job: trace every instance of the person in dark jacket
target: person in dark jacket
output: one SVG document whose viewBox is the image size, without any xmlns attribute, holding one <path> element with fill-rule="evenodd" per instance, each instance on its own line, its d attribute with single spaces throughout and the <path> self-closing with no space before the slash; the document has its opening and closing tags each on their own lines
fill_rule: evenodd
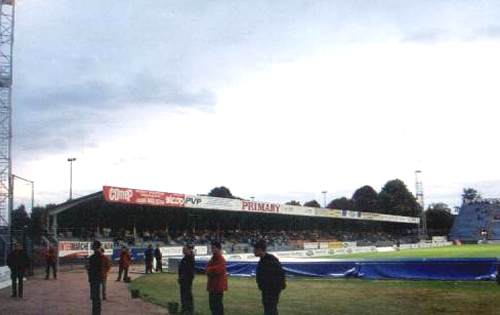
<svg viewBox="0 0 500 315">
<path fill-rule="evenodd" d="M 49 245 L 49 246 L 46 253 L 46 275 L 45 279 L 48 280 L 49 278 L 50 273 L 50 269 L 52 269 L 54 279 L 57 279 L 57 270 L 56 266 L 57 260 L 57 255 L 56 251 L 53 246 Z"/>
<path fill-rule="evenodd" d="M 195 270 L 194 249 L 193 245 L 185 245 L 183 248 L 183 252 L 184 256 L 179 265 L 178 272 L 178 282 L 180 287 L 181 309 L 181 314 L 185 314 L 190 315 L 194 314 L 194 310 L 192 289 L 192 285 L 195 274 Z"/>
<path fill-rule="evenodd" d="M 285 274 L 280 262 L 276 257 L 266 252 L 267 248 L 266 242 L 263 240 L 259 240 L 254 246 L 254 252 L 255 256 L 260 257 L 256 273 L 256 281 L 259 289 L 262 295 L 262 302 L 264 309 L 264 315 L 277 315 L 278 311 L 277 307 L 281 291 L 286 289 Z"/>
<path fill-rule="evenodd" d="M 212 241 L 211 246 L 212 254 L 213 254 L 207 265 L 206 271 L 207 277 L 207 290 L 209 293 L 209 304 L 212 315 L 223 315 L 224 313 L 223 299 L 224 291 L 227 291 L 228 287 L 226 262 L 222 254 L 222 250 L 220 242 L 216 241 Z"/>
<path fill-rule="evenodd" d="M 145 251 L 145 273 L 153 273 L 153 249 L 151 243 Z"/>
<path fill-rule="evenodd" d="M 23 281 L 24 275 L 29 266 L 29 259 L 26 253 L 23 249 L 21 245 L 17 243 L 14 247 L 14 250 L 8 255 L 7 260 L 7 264 L 10 269 L 11 274 L 12 286 L 12 297 L 17 298 L 15 297 L 23 298 Z"/>
<path fill-rule="evenodd" d="M 100 242 L 96 240 L 93 242 L 92 247 L 94 254 L 90 256 L 88 263 L 88 280 L 90 284 L 90 288 L 92 304 L 92 315 L 101 315 L 101 300 L 100 291 L 102 282 L 103 270 L 103 263 L 102 254 L 100 250 L 101 246 Z"/>
<path fill-rule="evenodd" d="M 157 244 L 155 249 L 154 251 L 154 255 L 156 262 L 156 267 L 155 271 L 158 272 L 162 272 L 162 254 L 160 248 L 160 244 Z"/>
</svg>

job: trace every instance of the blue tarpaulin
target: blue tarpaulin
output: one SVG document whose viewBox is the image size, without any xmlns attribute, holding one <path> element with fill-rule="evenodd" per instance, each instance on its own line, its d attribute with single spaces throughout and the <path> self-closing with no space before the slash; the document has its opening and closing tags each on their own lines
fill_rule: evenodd
<svg viewBox="0 0 500 315">
<path fill-rule="evenodd" d="M 352 277 L 366 279 L 395 279 L 418 280 L 491 280 L 495 279 L 497 269 L 498 259 L 494 258 L 473 258 L 469 259 L 414 259 L 392 260 L 326 260 L 322 261 L 316 260 L 282 261 L 283 268 L 288 276 L 314 277 L 324 277 L 328 278 L 341 277 Z M 228 261 L 227 266 L 228 273 L 233 276 L 255 276 L 257 261 Z M 196 260 L 196 268 L 200 271 L 205 271 L 207 260 Z"/>
</svg>

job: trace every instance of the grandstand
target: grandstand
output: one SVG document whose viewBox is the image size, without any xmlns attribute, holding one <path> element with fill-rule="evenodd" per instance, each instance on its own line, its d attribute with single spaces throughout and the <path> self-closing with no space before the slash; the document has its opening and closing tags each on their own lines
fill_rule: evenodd
<svg viewBox="0 0 500 315">
<path fill-rule="evenodd" d="M 464 203 L 460 209 L 459 213 L 455 220 L 449 235 L 451 240 L 459 240 L 463 242 L 494 241 L 500 241 L 500 199 L 477 199 Z"/>
<path fill-rule="evenodd" d="M 207 196 L 160 192 L 104 186 L 103 190 L 80 198 L 68 201 L 48 210 L 47 237 L 59 241 L 87 242 L 95 238 L 111 243 L 116 247 L 120 244 L 127 244 L 131 247 L 143 248 L 147 243 L 158 243 L 162 246 L 173 247 L 189 242 L 199 245 L 208 245 L 213 238 L 222 241 L 226 253 L 243 253 L 251 251 L 252 243 L 261 238 L 267 239 L 271 250 L 302 250 L 307 243 L 320 244 L 346 242 L 353 243 L 363 246 L 392 246 L 399 243 L 417 243 L 419 218 L 399 216 L 368 212 L 321 208 L 306 207 L 248 200 L 211 197 Z"/>
</svg>

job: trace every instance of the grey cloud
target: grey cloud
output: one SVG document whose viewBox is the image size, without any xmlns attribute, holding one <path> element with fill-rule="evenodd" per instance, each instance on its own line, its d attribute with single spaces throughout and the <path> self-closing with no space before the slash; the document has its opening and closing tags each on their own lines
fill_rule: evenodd
<svg viewBox="0 0 500 315">
<path fill-rule="evenodd" d="M 136 76 L 132 81 L 121 84 L 95 80 L 64 85 L 57 85 L 45 88 L 36 88 L 29 90 L 23 90 L 17 95 L 16 100 L 20 105 L 34 110 L 59 109 L 66 107 L 71 107 L 108 109 L 126 103 L 135 103 L 139 102 L 144 106 L 151 104 L 162 104 L 172 106 L 211 106 L 215 104 L 216 100 L 215 94 L 207 89 L 203 89 L 191 91 L 181 86 L 177 86 L 173 83 L 165 82 L 142 76 Z"/>
<path fill-rule="evenodd" d="M 426 30 L 428 31 L 423 31 L 410 34 L 403 39 L 403 41 L 412 42 L 433 43 L 448 39 L 447 38 L 447 36 L 442 32 L 444 31 L 436 31 Z"/>
<path fill-rule="evenodd" d="M 491 25 L 491 26 L 482 28 L 478 28 L 474 30 L 468 30 L 459 32 L 455 32 L 448 30 L 439 29 L 431 30 L 423 30 L 416 32 L 410 33 L 403 38 L 403 41 L 412 42 L 428 43 L 432 44 L 441 42 L 446 41 L 454 40 L 465 41 L 474 41 L 487 39 L 491 39 L 496 40 L 500 39 L 500 25 Z"/>
<path fill-rule="evenodd" d="M 15 112 L 15 130 L 20 130 L 14 134 L 14 146 L 16 151 L 25 154 L 29 153 L 66 151 L 76 147 L 92 147 L 97 144 L 97 140 L 89 137 L 95 129 L 105 125 L 109 127 L 115 122 L 109 121 L 106 113 L 124 106 L 132 106 L 137 103 L 142 109 L 148 106 L 162 106 L 167 108 L 184 107 L 188 106 L 203 109 L 208 109 L 216 103 L 216 97 L 214 93 L 206 89 L 192 91 L 145 76 L 135 76 L 133 81 L 119 85 L 106 82 L 94 81 L 76 83 L 48 88 L 35 89 L 21 92 L 17 95 L 14 106 L 18 107 Z"/>
<path fill-rule="evenodd" d="M 348 42 L 377 42 L 399 38 L 413 41 L 434 42 L 453 36 L 462 36 L 475 29 L 483 36 L 498 36 L 499 5 L 492 1 L 471 4 L 467 1 L 440 2 L 425 0 L 403 4 L 392 1 L 318 1 L 314 2 L 294 1 L 213 1 L 207 2 L 175 1 L 167 2 L 146 0 L 142 2 L 104 1 L 91 0 L 81 1 L 62 0 L 58 1 L 35 1 L 19 9 L 16 28 L 15 87 L 14 93 L 16 122 L 18 147 L 40 150 L 72 147 L 72 137 L 82 137 L 102 124 L 109 124 L 98 114 L 134 103 L 143 106 L 162 104 L 166 107 L 194 106 L 209 109 L 216 103 L 216 88 L 270 64 L 286 62 Z"/>
<path fill-rule="evenodd" d="M 498 25 L 491 25 L 477 30 L 475 33 L 478 36 L 476 37 L 485 38 L 500 39 L 500 24 Z"/>
</svg>

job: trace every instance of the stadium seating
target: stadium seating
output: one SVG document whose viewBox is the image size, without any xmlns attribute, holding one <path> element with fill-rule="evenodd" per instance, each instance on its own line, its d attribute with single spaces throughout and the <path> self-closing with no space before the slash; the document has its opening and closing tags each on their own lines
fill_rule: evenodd
<svg viewBox="0 0 500 315">
<path fill-rule="evenodd" d="M 485 238 L 481 233 L 482 230 L 487 230 L 487 240 L 500 240 L 500 203 L 477 202 L 477 203 L 464 204 L 461 208 L 459 214 L 455 220 L 449 236 L 451 240 L 470 241 L 476 242 Z"/>
</svg>

